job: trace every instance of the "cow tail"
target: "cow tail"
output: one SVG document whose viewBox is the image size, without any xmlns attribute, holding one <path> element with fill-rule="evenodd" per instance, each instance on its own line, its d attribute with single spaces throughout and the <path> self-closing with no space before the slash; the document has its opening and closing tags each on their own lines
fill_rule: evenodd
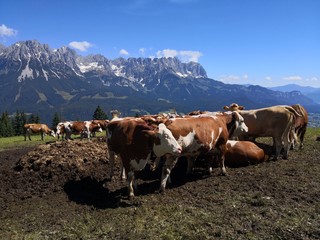
<svg viewBox="0 0 320 240">
<path fill-rule="evenodd" d="M 291 140 L 290 142 L 290 134 L 292 133 L 294 138 L 295 138 L 295 134 L 293 133 L 294 129 L 294 120 L 295 116 L 291 114 L 290 113 L 290 117 L 288 123 L 284 132 L 283 131 L 282 140 L 283 142 L 284 138 L 287 138 L 289 144 L 290 144 Z"/>
<path fill-rule="evenodd" d="M 299 106 L 300 111 L 302 114 L 302 115 L 296 111 L 293 107 L 289 106 L 285 106 L 286 109 L 292 113 L 297 117 L 298 116 L 299 117 L 303 117 L 304 116 L 302 112 L 300 107 Z"/>
</svg>

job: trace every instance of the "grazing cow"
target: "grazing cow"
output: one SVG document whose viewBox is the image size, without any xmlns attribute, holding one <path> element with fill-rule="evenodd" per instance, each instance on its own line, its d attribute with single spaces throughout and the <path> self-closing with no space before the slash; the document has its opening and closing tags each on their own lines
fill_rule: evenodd
<svg viewBox="0 0 320 240">
<path fill-rule="evenodd" d="M 127 119 L 115 121 L 111 121 L 107 126 L 107 141 L 110 165 L 110 177 L 113 177 L 114 156 L 116 154 L 120 156 L 124 169 L 128 179 L 128 188 L 130 197 L 134 196 L 133 184 L 134 180 L 134 173 L 137 171 L 141 171 L 149 160 L 152 152 L 158 157 L 160 157 L 166 154 L 172 154 L 176 155 L 181 153 L 181 148 L 171 133 L 164 124 L 160 124 L 157 128 L 147 125 L 145 121 L 139 118 L 135 118 L 131 119 Z"/>
<path fill-rule="evenodd" d="M 95 124 L 100 124 L 100 126 L 102 130 L 106 130 L 106 125 L 111 121 L 107 120 L 92 120 L 91 122 Z"/>
<path fill-rule="evenodd" d="M 54 137 L 56 136 L 54 131 L 49 128 L 46 124 L 25 124 L 23 128 L 24 128 L 24 132 L 25 142 L 27 138 L 27 135 L 29 139 L 31 142 L 31 134 L 41 133 L 41 140 L 43 141 L 46 134 Z"/>
<path fill-rule="evenodd" d="M 251 138 L 264 137 L 273 137 L 274 153 L 275 160 L 279 157 L 281 150 L 284 149 L 283 158 L 286 159 L 288 158 L 288 154 L 291 144 L 291 137 L 290 137 L 294 122 L 294 119 L 299 116 L 301 116 L 293 107 L 289 106 L 275 106 L 264 108 L 252 110 L 239 110 L 244 108 L 240 107 L 236 104 L 233 104 L 229 107 L 225 105 L 224 109 L 229 111 L 231 110 L 238 111 L 243 118 L 245 122 L 248 127 L 248 132 L 239 135 L 239 140 L 246 140 Z"/>
<path fill-rule="evenodd" d="M 225 165 L 229 167 L 241 167 L 260 163 L 268 159 L 268 157 L 265 153 L 264 150 L 259 147 L 254 143 L 249 141 L 242 141 L 228 140 L 227 143 L 227 150 L 225 156 Z"/>
<path fill-rule="evenodd" d="M 306 132 L 308 123 L 308 114 L 306 110 L 303 106 L 299 104 L 292 105 L 292 106 L 301 116 L 302 117 L 297 116 L 295 120 L 294 127 L 294 133 L 297 137 L 294 137 L 292 143 L 294 148 L 294 146 L 297 138 L 298 136 L 300 143 L 300 144 L 299 148 L 302 149 L 303 147 L 304 136 Z"/>
<path fill-rule="evenodd" d="M 220 165 L 222 174 L 226 176 L 226 171 L 224 163 L 225 154 L 227 150 L 226 144 L 229 137 L 236 133 L 240 132 L 239 128 L 242 128 L 243 131 L 247 131 L 247 127 L 245 125 L 241 116 L 237 112 L 229 113 L 221 113 L 214 116 L 203 116 L 183 118 L 178 118 L 169 120 L 165 123 L 167 127 L 171 132 L 182 148 L 181 156 L 186 156 L 188 160 L 188 168 L 191 168 L 191 159 L 200 155 L 204 155 L 211 158 L 217 157 Z M 162 173 L 160 191 L 164 191 L 171 171 L 179 158 L 172 156 L 166 156 L 166 160 L 163 166 Z"/>
<path fill-rule="evenodd" d="M 91 122 L 94 124 L 100 124 L 101 130 L 101 131 L 106 130 L 106 125 L 111 121 L 107 120 L 92 120 Z M 96 135 L 96 131 L 92 131 L 91 133 L 91 137 L 95 137 Z"/>
<path fill-rule="evenodd" d="M 92 121 L 74 121 L 69 124 L 69 125 L 65 127 L 66 136 L 65 138 L 66 140 L 71 139 L 71 134 L 80 134 L 81 140 L 84 137 L 88 138 L 90 141 L 90 134 L 93 132 L 102 132 L 102 129 L 99 123 L 92 123 Z"/>
</svg>

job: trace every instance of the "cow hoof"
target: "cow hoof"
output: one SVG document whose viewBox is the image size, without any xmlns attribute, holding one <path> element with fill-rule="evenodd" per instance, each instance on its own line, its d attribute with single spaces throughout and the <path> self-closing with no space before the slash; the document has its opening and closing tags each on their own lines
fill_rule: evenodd
<svg viewBox="0 0 320 240">
<path fill-rule="evenodd" d="M 128 200 L 134 200 L 135 199 L 135 195 L 129 195 L 128 198 Z"/>
<path fill-rule="evenodd" d="M 160 188 L 158 192 L 160 194 L 164 195 L 165 194 L 165 190 L 161 188 Z"/>
</svg>

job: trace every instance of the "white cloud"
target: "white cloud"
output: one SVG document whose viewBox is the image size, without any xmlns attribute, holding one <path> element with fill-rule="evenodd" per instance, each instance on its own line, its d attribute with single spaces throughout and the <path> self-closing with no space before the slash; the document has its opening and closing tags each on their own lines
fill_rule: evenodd
<svg viewBox="0 0 320 240">
<path fill-rule="evenodd" d="M 248 74 L 244 74 L 242 77 L 242 79 L 247 80 L 249 78 Z"/>
<path fill-rule="evenodd" d="M 303 78 L 299 76 L 290 76 L 286 77 L 283 77 L 283 80 L 292 81 L 299 81 L 303 80 Z"/>
<path fill-rule="evenodd" d="M 265 80 L 270 81 L 273 79 L 269 76 L 267 76 L 266 75 Z"/>
<path fill-rule="evenodd" d="M 144 48 L 140 48 L 139 51 L 139 53 L 143 56 L 145 56 L 146 49 Z"/>
<path fill-rule="evenodd" d="M 127 50 L 123 49 L 122 48 L 119 52 L 120 55 L 129 55 L 129 52 Z"/>
<path fill-rule="evenodd" d="M 1 25 L 0 26 L 0 36 L 2 37 L 6 37 L 15 36 L 18 32 L 18 31 L 11 28 L 9 28 L 5 25 L 3 24 Z"/>
<path fill-rule="evenodd" d="M 170 49 L 165 49 L 161 51 L 159 51 L 161 50 L 157 51 L 157 57 L 163 57 L 167 58 L 172 57 L 177 57 L 178 55 L 178 51 Z"/>
<path fill-rule="evenodd" d="M 188 62 L 192 61 L 194 62 L 198 62 L 199 58 L 203 55 L 202 53 L 198 51 L 194 51 L 186 50 L 179 51 L 172 49 L 165 49 L 157 52 L 157 57 L 165 57 L 167 58 L 172 57 L 176 57 L 180 58 L 183 62 Z"/>
<path fill-rule="evenodd" d="M 93 46 L 92 44 L 86 41 L 80 42 L 72 41 L 74 42 L 70 42 L 69 45 L 71 47 L 83 52 L 87 51 L 88 49 L 89 48 Z"/>
</svg>

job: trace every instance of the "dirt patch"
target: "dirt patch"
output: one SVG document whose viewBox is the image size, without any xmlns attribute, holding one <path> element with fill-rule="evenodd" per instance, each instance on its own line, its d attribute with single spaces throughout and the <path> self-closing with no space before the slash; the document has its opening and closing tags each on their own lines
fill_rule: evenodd
<svg viewBox="0 0 320 240">
<path fill-rule="evenodd" d="M 105 139 L 101 138 L 88 141 L 79 140 L 48 143 L 37 147 L 0 152 L 0 239 L 137 239 L 265 239 L 320 239 L 320 147 L 314 136 L 307 138 L 304 151 L 290 151 L 289 160 L 268 161 L 258 165 L 228 169 L 228 176 L 219 176 L 219 170 L 215 169 L 213 174 L 208 174 L 199 162 L 196 166 L 195 172 L 189 178 L 185 176 L 186 161 L 180 160 L 172 173 L 172 182 L 164 195 L 158 194 L 160 171 L 150 172 L 148 168 L 139 174 L 137 198 L 130 200 L 127 197 L 126 183 L 119 179 L 120 171 L 118 161 L 115 168 L 116 180 L 109 181 L 109 164 Z"/>
</svg>

